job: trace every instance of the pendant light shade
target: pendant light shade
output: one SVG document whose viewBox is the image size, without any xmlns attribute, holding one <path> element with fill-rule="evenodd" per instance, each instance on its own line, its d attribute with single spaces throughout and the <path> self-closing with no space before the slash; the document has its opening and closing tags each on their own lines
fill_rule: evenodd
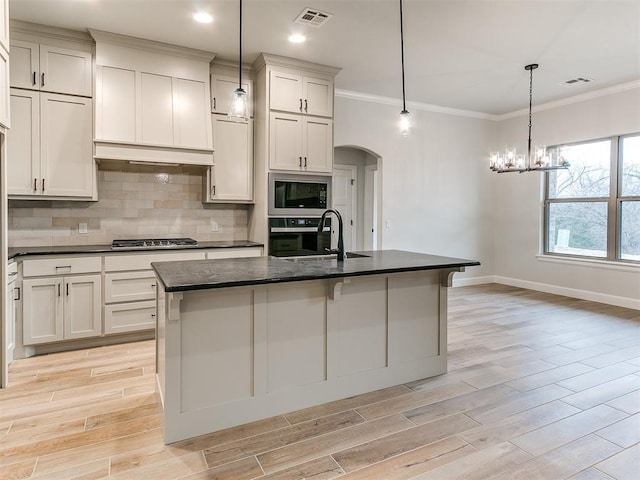
<svg viewBox="0 0 640 480">
<path fill-rule="evenodd" d="M 239 73 L 238 88 L 233 93 L 231 101 L 231 106 L 228 115 L 229 120 L 240 122 L 247 122 L 249 118 L 247 101 L 248 102 L 247 94 L 242 87 L 242 0 L 239 0 Z"/>
<path fill-rule="evenodd" d="M 406 138 L 409 134 L 411 129 L 411 124 L 410 115 L 406 107 L 405 80 L 404 57 L 403 18 L 403 1 L 399 0 L 400 10 L 400 22 L 401 44 L 402 92 L 403 108 L 400 115 L 398 126 L 400 135 Z"/>
</svg>

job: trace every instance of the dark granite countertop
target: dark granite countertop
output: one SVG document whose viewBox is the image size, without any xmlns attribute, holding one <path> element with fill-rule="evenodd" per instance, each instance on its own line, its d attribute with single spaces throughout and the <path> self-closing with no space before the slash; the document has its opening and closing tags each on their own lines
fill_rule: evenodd
<svg viewBox="0 0 640 480">
<path fill-rule="evenodd" d="M 10 260 L 18 257 L 32 255 L 51 255 L 62 254 L 66 255 L 83 254 L 117 253 L 128 252 L 141 253 L 154 251 L 157 252 L 167 252 L 183 250 L 205 249 L 228 248 L 259 247 L 265 246 L 259 243 L 248 241 L 209 241 L 207 242 L 199 242 L 197 246 L 190 246 L 166 248 L 159 247 L 155 248 L 135 249 L 120 248 L 112 250 L 111 245 L 86 245 L 64 246 L 55 246 L 13 247 L 8 249 L 8 259 Z"/>
<path fill-rule="evenodd" d="M 358 252 L 368 257 L 346 259 L 343 264 L 339 264 L 335 258 L 299 258 L 294 261 L 273 257 L 261 257 L 228 259 L 157 262 L 152 263 L 152 267 L 158 276 L 166 292 L 172 292 L 262 284 L 290 282 L 319 279 L 347 277 L 424 270 L 476 266 L 481 264 L 477 261 L 446 257 L 394 250 Z"/>
</svg>

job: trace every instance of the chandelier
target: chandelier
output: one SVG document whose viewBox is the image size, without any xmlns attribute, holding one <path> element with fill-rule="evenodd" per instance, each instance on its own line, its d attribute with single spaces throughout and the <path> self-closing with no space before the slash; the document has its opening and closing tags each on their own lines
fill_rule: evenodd
<svg viewBox="0 0 640 480">
<path fill-rule="evenodd" d="M 544 146 L 536 146 L 532 148 L 532 140 L 531 136 L 532 124 L 533 70 L 538 68 L 539 64 L 529 64 L 524 67 L 530 74 L 529 103 L 529 114 L 528 135 L 527 154 L 518 153 L 515 148 L 508 148 L 503 152 L 491 152 L 489 160 L 491 170 L 498 173 L 538 171 L 546 171 L 564 169 L 569 168 L 569 162 L 562 157 L 560 148 L 547 148 Z"/>
</svg>

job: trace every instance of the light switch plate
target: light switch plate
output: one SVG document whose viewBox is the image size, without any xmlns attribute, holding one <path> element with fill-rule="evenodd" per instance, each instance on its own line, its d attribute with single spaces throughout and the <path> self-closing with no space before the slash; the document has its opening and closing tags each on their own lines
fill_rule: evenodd
<svg viewBox="0 0 640 480">
<path fill-rule="evenodd" d="M 87 223 L 79 223 L 78 230 L 79 234 L 87 234 L 88 232 L 88 230 Z"/>
<path fill-rule="evenodd" d="M 217 222 L 213 221 L 211 223 L 211 231 L 214 232 L 218 232 L 219 230 L 219 226 Z"/>
</svg>

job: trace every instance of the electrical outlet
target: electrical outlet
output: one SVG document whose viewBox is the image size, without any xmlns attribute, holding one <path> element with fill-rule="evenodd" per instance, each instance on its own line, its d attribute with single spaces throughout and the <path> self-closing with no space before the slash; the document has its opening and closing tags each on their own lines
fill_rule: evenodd
<svg viewBox="0 0 640 480">
<path fill-rule="evenodd" d="M 79 223 L 78 229 L 78 233 L 81 234 L 87 234 L 88 232 L 88 228 L 87 223 Z"/>
<path fill-rule="evenodd" d="M 388 220 L 385 220 L 385 229 L 388 230 L 391 228 L 391 224 L 390 220 L 386 219 Z"/>
<path fill-rule="evenodd" d="M 214 232 L 219 232 L 219 226 L 217 222 L 213 221 L 211 223 L 211 231 Z"/>
</svg>

